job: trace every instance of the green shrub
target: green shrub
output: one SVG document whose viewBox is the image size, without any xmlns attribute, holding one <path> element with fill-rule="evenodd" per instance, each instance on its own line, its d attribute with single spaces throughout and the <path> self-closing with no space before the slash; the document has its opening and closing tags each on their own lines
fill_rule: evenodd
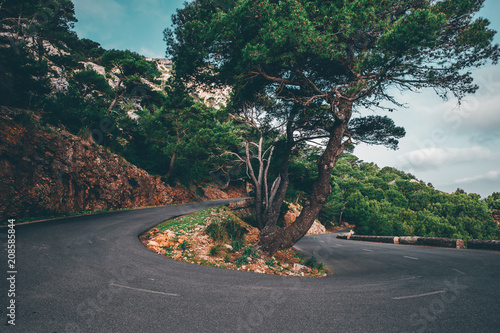
<svg viewBox="0 0 500 333">
<path fill-rule="evenodd" d="M 248 257 L 255 257 L 257 255 L 257 251 L 253 246 L 249 246 L 244 249 L 243 254 L 244 255 Z"/>
<path fill-rule="evenodd" d="M 266 265 L 270 267 L 274 267 L 275 265 L 275 263 L 273 259 L 271 258 L 265 260 Z"/>
<path fill-rule="evenodd" d="M 34 112 L 29 110 L 23 110 L 23 111 L 16 113 L 13 118 L 25 127 L 34 129 L 39 127 L 40 126 L 39 121 L 36 116 Z"/>
<path fill-rule="evenodd" d="M 237 223 L 232 217 L 227 217 L 221 221 L 212 223 L 206 227 L 205 233 L 216 242 L 220 241 L 224 242 L 230 239 L 233 240 L 241 240 L 248 231 L 243 227 Z"/>
<path fill-rule="evenodd" d="M 187 250 L 191 247 L 189 243 L 185 241 L 183 242 L 179 245 L 179 246 L 182 251 L 186 251 Z"/>
<path fill-rule="evenodd" d="M 304 262 L 304 265 L 309 267 L 313 269 L 321 270 L 325 268 L 324 267 L 323 263 L 319 262 L 314 256 L 308 259 Z"/>
<path fill-rule="evenodd" d="M 137 182 L 136 178 L 132 177 L 128 179 L 129 184 L 134 188 L 136 188 L 138 185 L 138 180 Z"/>
<path fill-rule="evenodd" d="M 223 224 L 228 235 L 230 239 L 243 239 L 243 236 L 248 232 L 246 228 L 243 227 L 232 218 L 228 217 L 222 221 L 222 225 Z"/>
<path fill-rule="evenodd" d="M 241 251 L 245 246 L 245 241 L 242 239 L 233 239 L 230 245 L 231 245 L 232 249 L 237 252 L 237 251 Z"/>
<path fill-rule="evenodd" d="M 210 223 L 205 230 L 205 234 L 207 234 L 212 240 L 216 242 L 221 241 L 225 241 L 227 238 L 227 234 L 225 230 L 223 225 L 220 223 Z"/>
<path fill-rule="evenodd" d="M 239 266 L 248 262 L 248 257 L 245 255 L 243 255 L 239 257 L 235 262 L 236 265 Z"/>
<path fill-rule="evenodd" d="M 218 244 L 211 246 L 209 250 L 209 255 L 212 256 L 218 256 L 223 252 L 223 248 L 222 245 Z"/>
</svg>

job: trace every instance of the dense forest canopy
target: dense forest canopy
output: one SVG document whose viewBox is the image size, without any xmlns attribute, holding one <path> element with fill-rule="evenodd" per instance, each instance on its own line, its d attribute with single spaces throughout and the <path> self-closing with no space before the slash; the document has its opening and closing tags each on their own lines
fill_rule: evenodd
<svg viewBox="0 0 500 333">
<path fill-rule="evenodd" d="M 381 169 L 371 163 L 360 163 L 354 155 L 348 155 L 340 160 L 333 172 L 332 184 L 333 188 L 332 193 L 320 215 L 322 219 L 338 223 L 344 220 L 356 225 L 356 232 L 361 234 L 378 235 L 390 235 L 399 236 L 404 235 L 437 237 L 486 239 L 500 237 L 498 222 L 492 218 L 491 213 L 498 204 L 498 193 L 492 195 L 485 200 L 480 200 L 480 196 L 476 194 L 468 194 L 458 188 L 452 195 L 434 189 L 432 185 L 415 179 L 412 175 L 387 167 Z"/>
</svg>

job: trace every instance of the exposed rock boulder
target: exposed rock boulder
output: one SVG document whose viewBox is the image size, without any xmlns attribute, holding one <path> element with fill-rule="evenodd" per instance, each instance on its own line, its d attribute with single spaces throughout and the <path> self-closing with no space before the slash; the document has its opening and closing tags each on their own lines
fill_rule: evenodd
<svg viewBox="0 0 500 333">
<path fill-rule="evenodd" d="M 287 226 L 295 222 L 298 215 L 293 211 L 290 210 L 285 214 L 284 219 L 285 225 L 287 225 Z"/>
<path fill-rule="evenodd" d="M 300 205 L 292 203 L 288 203 L 288 211 L 285 213 L 284 218 L 284 225 L 287 226 L 295 222 L 297 217 L 299 216 L 302 209 Z"/>
<path fill-rule="evenodd" d="M 289 202 L 288 207 L 289 210 L 285 213 L 284 218 L 284 222 L 285 226 L 287 226 L 295 222 L 297 218 L 300 214 L 302 207 L 298 204 L 290 203 Z M 317 220 L 315 220 L 313 224 L 307 233 L 310 234 L 325 234 L 326 232 L 326 228 Z"/>
<path fill-rule="evenodd" d="M 326 232 L 326 228 L 317 220 L 316 220 L 311 227 L 307 233 L 310 234 L 325 234 Z"/>
</svg>

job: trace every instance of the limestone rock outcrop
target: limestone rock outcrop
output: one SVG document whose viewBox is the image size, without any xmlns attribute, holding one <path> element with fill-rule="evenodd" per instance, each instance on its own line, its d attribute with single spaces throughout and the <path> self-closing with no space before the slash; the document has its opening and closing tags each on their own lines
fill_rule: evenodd
<svg viewBox="0 0 500 333">
<path fill-rule="evenodd" d="M 299 204 L 289 203 L 288 205 L 288 209 L 289 209 L 284 216 L 284 222 L 285 226 L 287 226 L 295 222 L 297 218 L 300 214 L 302 208 Z M 324 234 L 327 232 L 325 227 L 317 220 L 315 220 L 313 224 L 307 233 L 308 234 Z"/>
</svg>

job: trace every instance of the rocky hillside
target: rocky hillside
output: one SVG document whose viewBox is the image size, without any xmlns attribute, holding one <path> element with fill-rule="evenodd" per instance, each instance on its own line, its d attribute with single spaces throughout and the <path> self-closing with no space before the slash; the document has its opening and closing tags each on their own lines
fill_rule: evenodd
<svg viewBox="0 0 500 333">
<path fill-rule="evenodd" d="M 205 111 L 205 118 L 198 119 L 200 124 L 207 119 L 221 123 L 224 116 L 221 110 L 227 101 L 228 89 L 207 92 L 201 89 L 186 89 L 186 96 L 170 94 L 169 85 L 173 65 L 168 59 L 150 59 L 129 51 L 105 50 L 98 43 L 85 39 L 79 39 L 69 28 L 68 22 L 72 22 L 72 7 L 68 7 L 64 19 L 57 14 L 50 17 L 54 24 L 54 31 L 37 30 L 26 32 L 21 19 L 5 19 L 0 28 L 0 172 L 0 219 L 48 216 L 54 214 L 179 203 L 196 200 L 207 200 L 242 194 L 226 193 L 210 187 L 201 188 L 199 180 L 188 190 L 168 186 L 164 182 L 176 167 L 181 175 L 187 174 L 185 165 L 194 160 L 205 162 L 211 151 L 205 150 L 182 156 L 185 150 L 170 147 L 176 144 L 190 145 L 191 134 L 188 129 L 195 128 L 192 133 L 198 133 L 196 127 L 180 128 L 184 122 L 169 116 L 168 112 L 175 110 L 175 117 L 186 110 Z M 0 6 L 0 12 L 25 16 L 36 25 L 43 27 L 48 22 L 37 22 L 37 12 L 12 2 L 6 7 Z M 149 123 L 144 118 L 152 117 L 155 112 L 161 126 L 154 131 L 146 127 Z M 112 130 L 103 130 L 102 121 L 112 123 Z M 142 169 L 165 177 L 163 181 Z M 170 184 L 180 183 L 178 178 L 171 177 Z M 180 151 L 170 154 L 174 148 Z M 126 161 L 123 156 L 138 166 Z"/>
<path fill-rule="evenodd" d="M 88 70 L 93 71 L 106 78 L 106 81 L 111 88 L 116 89 L 119 85 L 123 86 L 119 79 L 120 69 L 116 67 L 107 70 L 105 67 L 88 59 L 87 61 L 79 61 L 78 69 L 70 70 L 61 67 L 56 64 L 50 63 L 52 72 L 48 75 L 53 92 L 62 92 L 67 91 L 69 85 L 69 78 L 76 72 L 83 70 Z M 170 59 L 144 57 L 144 59 L 154 65 L 160 74 L 152 81 L 141 76 L 140 82 L 154 91 L 162 93 L 168 80 L 172 75 L 172 63 Z M 226 105 L 230 91 L 228 87 L 221 89 L 216 89 L 209 91 L 196 87 L 192 93 L 193 97 L 198 101 L 218 109 Z M 46 43 L 47 51 L 60 56 L 69 54 L 63 50 L 55 48 L 52 44 Z M 136 119 L 137 117 L 134 113 L 140 105 L 141 99 L 135 96 L 136 105 L 130 105 L 128 115 L 132 118 Z"/>
<path fill-rule="evenodd" d="M 0 117 L 0 203 L 0 219 L 42 216 L 57 213 L 67 213 L 90 210 L 110 209 L 169 204 L 173 202 L 173 195 L 160 179 L 152 176 L 102 147 L 87 142 L 63 130 L 39 130 L 32 124 L 23 125 L 19 122 L 13 120 L 13 111 L 3 108 Z"/>
</svg>

